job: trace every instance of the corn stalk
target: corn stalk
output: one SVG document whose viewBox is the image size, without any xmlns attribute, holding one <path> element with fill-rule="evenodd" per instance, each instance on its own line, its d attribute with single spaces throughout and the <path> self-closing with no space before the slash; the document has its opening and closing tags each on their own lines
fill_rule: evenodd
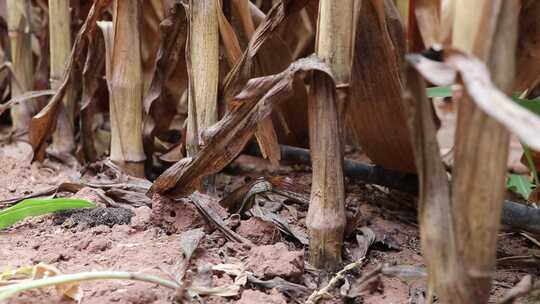
<svg viewBox="0 0 540 304">
<path fill-rule="evenodd" d="M 196 154 L 204 144 L 201 134 L 218 120 L 218 106 L 217 102 L 218 94 L 219 70 L 219 32 L 218 11 L 219 7 L 218 0 L 191 0 L 189 4 L 189 27 L 187 60 L 189 81 L 188 90 L 188 119 L 186 140 L 187 156 L 192 156 Z M 213 193 L 214 185 L 214 180 L 210 176 L 206 181 L 208 186 L 207 190 Z"/>
<path fill-rule="evenodd" d="M 33 62 L 31 45 L 30 18 L 30 1 L 26 0 L 7 0 L 8 24 L 8 29 L 10 41 L 12 72 L 11 90 L 13 98 L 33 89 Z M 12 107 L 11 114 L 14 129 L 27 129 L 31 118 L 37 109 L 36 105 L 28 103 L 22 103 Z"/>
<path fill-rule="evenodd" d="M 189 83 L 188 104 L 187 155 L 192 156 L 199 151 L 202 144 L 200 136 L 203 131 L 216 122 L 218 117 L 217 106 L 217 95 L 219 75 L 219 39 L 218 18 L 217 13 L 218 5 L 217 0 L 190 0 L 190 18 L 188 64 Z"/>
<path fill-rule="evenodd" d="M 306 221 L 310 238 L 310 263 L 316 267 L 334 269 L 341 261 L 341 249 L 345 224 L 344 195 L 344 190 L 342 166 L 343 159 L 341 141 L 339 103 L 345 99 L 338 99 L 330 82 L 314 75 L 311 93 L 308 105 L 309 116 L 310 142 L 313 164 L 313 176 L 310 205 Z M 350 70 L 352 29 L 354 1 L 350 0 L 345 1 L 321 0 L 319 5 L 316 54 L 328 64 L 335 75 L 337 85 L 348 83 Z"/>
<path fill-rule="evenodd" d="M 71 30 L 69 1 L 61 0 L 49 0 L 49 20 L 50 54 L 50 83 L 52 89 L 58 89 L 62 83 L 66 66 L 67 58 L 69 58 L 71 47 Z M 75 105 L 72 90 L 68 89 L 63 99 L 63 111 L 59 112 L 58 125 L 53 136 L 53 149 L 62 152 L 70 152 L 75 148 L 74 135 L 74 117 Z"/>
<path fill-rule="evenodd" d="M 502 125 L 479 109 L 466 93 L 459 101 L 459 108 L 456 134 L 454 179 L 451 191 L 457 249 L 457 256 L 461 258 L 460 264 L 465 270 L 464 281 L 467 287 L 463 292 L 462 298 L 468 299 L 467 303 L 487 303 L 489 295 L 491 277 L 495 267 L 497 237 L 503 200 L 509 142 L 509 133 Z M 452 40 L 453 46 L 476 56 L 487 64 L 491 72 L 495 84 L 503 91 L 510 94 L 514 76 L 515 54 L 517 34 L 517 22 L 520 0 L 477 1 L 455 0 L 455 15 Z M 490 182 L 484 182 L 488 176 Z"/>
<path fill-rule="evenodd" d="M 111 94 L 110 105 L 111 127 L 111 149 L 110 158 L 128 173 L 137 176 L 143 176 L 145 156 L 142 141 L 142 96 L 143 82 L 140 41 L 140 24 L 141 4 L 140 0 L 132 1 L 115 0 L 114 4 L 113 17 L 114 35 L 110 70 L 110 86 Z"/>
</svg>

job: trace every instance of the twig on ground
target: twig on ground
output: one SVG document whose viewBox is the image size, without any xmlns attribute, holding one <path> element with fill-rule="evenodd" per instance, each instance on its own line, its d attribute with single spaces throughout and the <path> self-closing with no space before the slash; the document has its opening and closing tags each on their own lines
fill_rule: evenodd
<svg viewBox="0 0 540 304">
<path fill-rule="evenodd" d="M 335 276 L 331 279 L 327 285 L 319 290 L 314 291 L 305 302 L 307 304 L 315 304 L 323 297 L 328 294 L 328 293 L 339 281 L 344 278 L 345 274 L 349 271 L 363 264 L 365 257 L 364 257 L 359 260 L 354 262 L 347 265 L 341 270 L 335 274 Z"/>
</svg>

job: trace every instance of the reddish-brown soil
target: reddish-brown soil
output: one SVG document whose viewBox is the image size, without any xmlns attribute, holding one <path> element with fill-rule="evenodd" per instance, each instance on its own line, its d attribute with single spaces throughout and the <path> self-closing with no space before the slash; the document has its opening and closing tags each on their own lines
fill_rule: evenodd
<svg viewBox="0 0 540 304">
<path fill-rule="evenodd" d="M 129 225 L 98 226 L 55 224 L 53 215 L 28 219 L 0 233 L 0 271 L 40 263 L 52 264 L 64 273 L 105 270 L 140 272 L 173 280 L 183 256 L 179 238 L 182 232 L 202 227 L 206 233 L 190 261 L 190 277 L 195 283 L 205 265 L 225 263 L 239 265 L 252 272 L 257 278 L 267 280 L 277 276 L 308 288 L 308 293 L 291 295 L 274 289 L 266 289 L 249 283 L 241 289 L 238 295 L 226 298 L 213 296 L 194 299 L 194 303 L 303 303 L 309 293 L 325 285 L 329 278 L 328 274 L 317 272 L 306 264 L 306 249 L 299 242 L 280 232 L 275 225 L 255 218 L 232 216 L 218 205 L 210 205 L 229 227 L 256 245 L 251 249 L 226 239 L 223 234 L 207 223 L 192 204 L 188 201 L 176 203 L 168 213 L 169 218 L 157 223 L 149 207 L 133 208 L 134 216 Z M 349 183 L 347 187 L 347 215 L 351 220 L 358 213 L 359 227 L 369 227 L 374 231 L 379 242 L 371 246 L 364 263 L 359 269 L 350 272 L 345 283 L 355 287 L 355 280 L 381 264 L 423 266 L 412 199 L 405 196 L 374 187 Z M 78 172 L 50 159 L 40 163 L 30 163 L 26 147 L 15 148 L 11 145 L 0 146 L 0 200 L 31 193 L 56 185 L 61 182 L 78 178 Z M 171 303 L 175 297 L 175 291 L 147 283 L 114 280 L 85 282 L 81 284 L 84 293 L 83 304 L 117 303 Z M 349 303 L 422 303 L 425 279 L 408 280 L 382 276 L 380 282 L 372 285 L 356 299 L 350 299 Z M 310 176 L 308 171 L 299 171 L 287 166 L 270 172 L 271 167 L 251 158 L 244 158 L 235 164 L 234 175 L 221 174 L 219 178 L 219 196 L 224 195 L 254 177 L 277 173 L 289 176 L 299 183 L 309 184 Z M 540 254 L 540 250 L 529 241 L 517 234 L 503 234 L 500 241 L 499 257 Z M 496 271 L 492 297 L 492 304 L 507 290 L 518 282 L 527 272 L 537 277 L 539 270 L 503 268 Z M 306 207 L 289 202 L 281 205 L 266 198 L 264 203 L 288 222 L 290 226 L 305 232 Z M 29 303 L 70 303 L 60 298 L 52 288 L 24 292 L 5 302 L 14 304 Z M 355 235 L 361 233 L 356 230 L 347 240 L 344 253 L 345 262 L 350 262 L 359 252 Z M 233 283 L 232 277 L 222 273 L 211 272 L 205 283 L 214 286 Z M 340 294 L 341 283 L 323 303 L 343 303 L 344 299 Z"/>
</svg>

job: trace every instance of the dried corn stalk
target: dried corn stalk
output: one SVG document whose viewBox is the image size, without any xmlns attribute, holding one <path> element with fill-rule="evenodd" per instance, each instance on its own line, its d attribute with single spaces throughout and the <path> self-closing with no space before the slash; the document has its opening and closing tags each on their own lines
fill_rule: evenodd
<svg viewBox="0 0 540 304">
<path fill-rule="evenodd" d="M 431 113 L 426 109 L 427 102 L 424 92 L 417 93 L 424 88 L 410 71 L 407 84 L 410 89 L 407 100 L 416 99 L 416 109 L 408 108 L 409 119 L 421 182 L 420 216 L 423 251 L 428 262 L 430 278 L 430 296 L 434 288 L 444 303 L 488 303 L 491 278 L 495 265 L 496 242 L 504 193 L 504 185 L 508 147 L 508 128 L 529 145 L 540 148 L 540 142 L 534 134 L 540 131 L 540 119 L 532 113 L 512 102 L 497 86 L 508 93 L 512 88 L 517 31 L 518 1 L 487 1 L 481 2 L 457 3 L 452 43 L 480 58 L 474 58 L 457 51 L 445 50 L 443 54 L 444 63 L 433 62 L 421 57 L 410 57 L 411 61 L 427 80 L 437 85 L 448 85 L 458 81 L 463 85 L 464 94 L 459 103 L 456 152 L 456 159 L 452 184 L 449 188 L 438 150 L 432 124 L 426 123 Z M 465 18 L 469 28 L 461 28 L 460 18 Z M 484 181 L 489 175 L 489 182 Z"/>
<path fill-rule="evenodd" d="M 10 42 L 12 69 L 11 86 L 12 97 L 16 97 L 24 93 L 33 89 L 33 56 L 31 46 L 30 17 L 30 0 L 7 0 L 8 30 Z M 30 103 L 22 103 L 12 107 L 11 113 L 14 129 L 20 129 L 24 130 L 28 128 L 31 118 L 37 111 L 37 105 Z"/>
<path fill-rule="evenodd" d="M 340 100 L 335 93 L 334 83 L 325 78 L 314 75 L 308 104 L 310 136 L 310 148 L 312 156 L 313 177 L 310 204 L 306 220 L 310 238 L 309 243 L 310 263 L 316 267 L 331 269 L 337 268 L 341 261 L 341 250 L 345 225 L 344 189 L 342 165 L 343 159 L 341 141 L 340 122 L 342 118 L 339 112 L 345 99 Z M 317 55 L 323 60 L 328 63 L 334 74 L 337 86 L 348 83 L 350 72 L 350 48 L 351 44 L 354 1 L 346 1 L 320 0 L 317 34 Z"/>
<path fill-rule="evenodd" d="M 463 279 L 468 288 L 462 291 L 467 303 L 487 303 L 491 280 L 491 274 L 495 267 L 495 258 L 497 237 L 504 194 L 509 142 L 509 133 L 499 122 L 491 118 L 472 102 L 472 97 L 486 99 L 490 96 L 474 96 L 472 91 L 468 91 L 459 102 L 458 120 L 456 129 L 455 164 L 452 188 L 452 204 L 457 242 L 457 253 L 461 258 L 462 265 L 467 271 Z M 495 1 L 487 0 L 472 1 L 457 0 L 452 41 L 453 46 L 477 56 L 487 64 L 493 76 L 494 83 L 506 93 L 511 93 L 515 70 L 515 58 L 519 5 L 519 1 L 513 0 L 506 1 L 502 0 Z M 482 181 L 489 176 L 489 182 Z"/>
<path fill-rule="evenodd" d="M 137 176 L 143 176 L 145 156 L 142 141 L 142 98 L 143 82 L 140 40 L 140 27 L 141 2 L 116 0 L 114 4 L 113 17 L 113 26 L 114 30 L 111 61 L 110 62 L 110 103 L 111 131 L 111 147 L 110 158 L 128 173 Z"/>
<path fill-rule="evenodd" d="M 199 135 L 218 120 L 218 110 L 217 105 L 219 74 L 219 39 L 218 18 L 217 11 L 218 7 L 217 0 L 191 0 L 189 6 L 189 26 L 188 47 L 189 51 L 187 55 L 189 83 L 188 100 L 188 112 L 187 149 L 188 156 L 194 156 L 199 150 L 201 145 L 204 145 Z"/>
<path fill-rule="evenodd" d="M 49 25 L 50 47 L 50 81 L 52 89 L 57 89 L 61 86 L 66 66 L 66 58 L 68 58 L 71 50 L 71 18 L 70 14 L 69 1 L 59 0 L 49 0 Z M 58 118 L 58 127 L 53 135 L 53 147 L 56 151 L 69 153 L 75 148 L 74 133 L 74 119 L 75 105 L 72 90 L 68 89 L 63 99 L 64 107 Z"/>
<path fill-rule="evenodd" d="M 406 87 L 403 98 L 411 134 L 411 141 L 413 145 L 420 188 L 419 194 L 418 215 L 420 226 L 420 236 L 422 253 L 427 266 L 428 274 L 428 302 L 432 298 L 434 290 L 444 303 L 466 303 L 463 298 L 454 297 L 454 294 L 461 295 L 457 290 L 462 290 L 465 286 L 460 280 L 462 268 L 458 264 L 453 223 L 453 217 L 451 211 L 450 184 L 441 158 L 439 154 L 439 148 L 436 137 L 436 128 L 433 118 L 433 112 L 426 94 L 425 83 L 419 74 L 408 64 L 406 70 Z"/>
</svg>

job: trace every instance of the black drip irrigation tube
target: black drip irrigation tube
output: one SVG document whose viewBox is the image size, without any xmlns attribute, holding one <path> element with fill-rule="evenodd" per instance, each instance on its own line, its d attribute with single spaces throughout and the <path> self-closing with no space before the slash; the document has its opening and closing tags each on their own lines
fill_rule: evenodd
<svg viewBox="0 0 540 304">
<path fill-rule="evenodd" d="M 418 191 L 418 180 L 416 174 L 405 173 L 386 169 L 382 167 L 344 158 L 343 167 L 344 175 L 353 180 L 369 184 L 374 184 L 417 195 Z M 540 209 L 529 207 L 523 204 L 505 200 L 501 216 L 501 223 L 510 227 L 521 230 L 540 235 Z M 292 146 L 280 145 L 281 155 L 281 159 L 290 162 L 298 164 L 311 165 L 311 159 L 309 150 Z M 261 152 L 256 144 L 250 144 L 245 151 L 248 155 L 261 156 Z"/>
</svg>

